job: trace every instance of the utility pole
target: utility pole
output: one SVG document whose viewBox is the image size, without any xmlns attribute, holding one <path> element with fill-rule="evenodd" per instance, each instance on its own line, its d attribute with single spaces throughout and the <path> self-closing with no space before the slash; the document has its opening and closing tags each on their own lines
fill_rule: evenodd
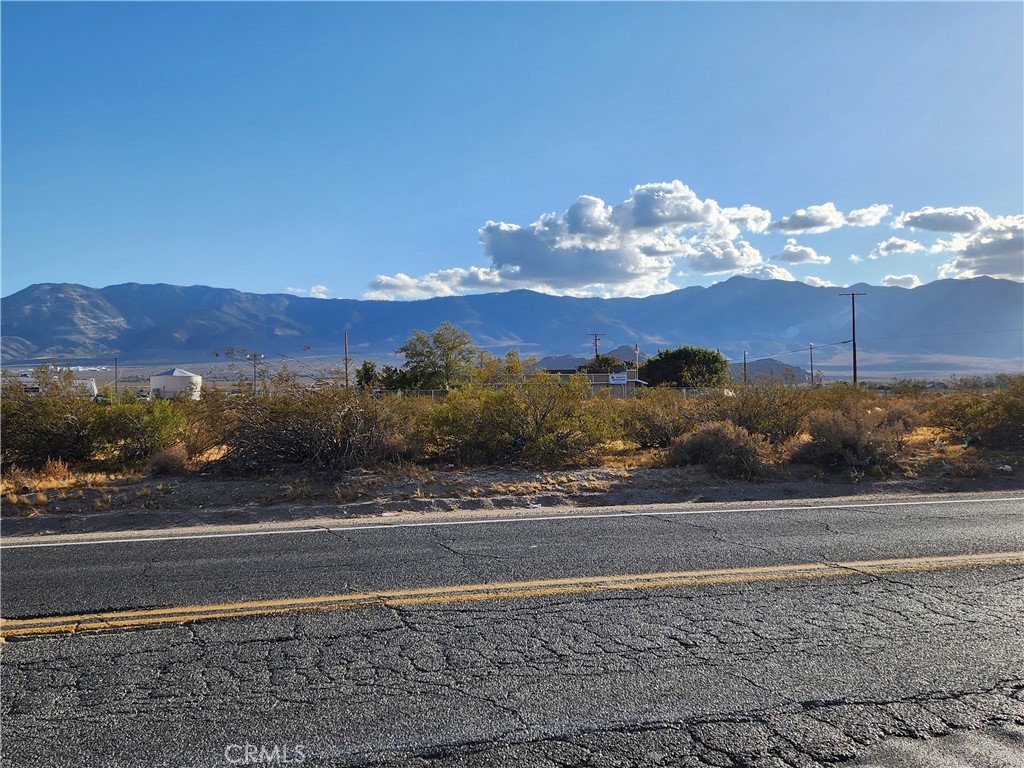
<svg viewBox="0 0 1024 768">
<path fill-rule="evenodd" d="M 603 333 L 594 333 L 592 332 L 587 334 L 593 337 L 594 351 L 594 357 L 597 358 L 598 354 L 598 341 L 600 337 L 604 335 Z"/>
<path fill-rule="evenodd" d="M 811 387 L 813 388 L 815 384 L 813 362 L 813 342 L 809 343 L 810 361 L 810 379 Z"/>
<path fill-rule="evenodd" d="M 254 397 L 256 393 L 257 371 L 257 361 L 264 356 L 255 352 L 253 352 L 248 355 L 252 362 L 253 368 L 252 389 Z"/>
<path fill-rule="evenodd" d="M 349 386 L 349 364 L 348 341 L 348 336 L 347 332 L 344 332 L 344 368 L 345 380 L 344 387 L 346 390 Z"/>
<path fill-rule="evenodd" d="M 114 359 L 115 372 L 114 383 L 114 389 L 115 397 L 118 393 L 118 357 L 115 356 Z"/>
<path fill-rule="evenodd" d="M 743 352 L 743 379 L 745 385 L 748 381 L 747 370 L 747 352 L 745 349 Z"/>
<path fill-rule="evenodd" d="M 865 293 L 860 293 L 853 292 L 849 293 L 842 293 L 841 296 L 851 296 L 852 334 L 852 349 L 853 371 L 853 383 L 857 384 L 858 380 L 857 371 L 857 353 L 856 330 L 856 321 L 855 300 L 857 296 L 868 295 Z"/>
</svg>

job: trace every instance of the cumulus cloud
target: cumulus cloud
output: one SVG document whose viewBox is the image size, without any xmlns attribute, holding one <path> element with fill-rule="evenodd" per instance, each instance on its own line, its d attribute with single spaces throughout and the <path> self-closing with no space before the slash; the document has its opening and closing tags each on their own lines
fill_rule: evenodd
<svg viewBox="0 0 1024 768">
<path fill-rule="evenodd" d="M 821 233 L 841 227 L 846 223 L 845 217 L 837 209 L 833 203 L 829 202 L 822 205 L 812 205 L 805 209 L 801 209 L 771 224 L 770 229 L 788 233 Z"/>
<path fill-rule="evenodd" d="M 782 261 L 793 264 L 802 263 L 827 264 L 831 262 L 830 257 L 817 254 L 813 248 L 798 245 L 796 239 L 790 238 L 784 247 L 783 252 L 772 257 L 773 261 Z"/>
<path fill-rule="evenodd" d="M 883 286 L 891 287 L 914 288 L 922 284 L 921 280 L 916 275 L 910 274 L 905 275 L 886 275 L 881 282 Z"/>
<path fill-rule="evenodd" d="M 431 273 L 419 278 L 414 278 L 402 273 L 391 276 L 378 275 L 370 285 L 370 290 L 364 294 L 364 298 L 370 300 L 385 300 L 402 299 L 409 300 L 422 299 L 440 296 L 452 296 L 467 292 L 496 291 L 505 289 L 501 275 L 494 270 L 476 267 L 468 269 L 454 268 Z"/>
<path fill-rule="evenodd" d="M 786 269 L 775 264 L 768 263 L 764 263 L 746 269 L 739 273 L 743 276 L 766 280 L 772 280 L 795 281 L 794 276 Z"/>
<path fill-rule="evenodd" d="M 852 210 L 847 216 L 843 215 L 831 201 L 821 205 L 809 206 L 770 224 L 768 229 L 793 234 L 801 234 L 820 233 L 840 228 L 846 225 L 858 227 L 875 226 L 891 212 L 891 204 L 875 204 L 865 208 Z"/>
<path fill-rule="evenodd" d="M 989 215 L 981 208 L 968 206 L 955 208 L 948 207 L 940 208 L 926 206 L 917 211 L 900 214 L 893 223 L 894 228 L 906 228 L 919 229 L 947 233 L 970 233 L 978 231 L 990 221 Z"/>
<path fill-rule="evenodd" d="M 365 298 L 418 298 L 483 290 L 493 291 L 526 288 L 551 293 L 582 296 L 647 295 L 673 290 L 676 286 L 670 281 L 674 268 L 704 274 L 735 272 L 763 263 L 759 250 L 740 237 L 740 226 L 754 233 L 768 228 L 771 212 L 749 205 L 723 209 L 715 200 L 702 198 L 679 180 L 634 186 L 628 199 L 615 207 L 592 195 L 582 195 L 562 214 L 545 214 L 529 225 L 489 221 L 478 231 L 488 265 L 480 268 L 447 270 L 416 278 L 404 274 L 376 277 Z"/>
<path fill-rule="evenodd" d="M 926 250 L 925 246 L 918 242 L 903 239 L 896 237 L 891 237 L 876 246 L 872 253 L 873 257 L 880 255 L 890 255 L 896 253 L 910 253 L 924 251 Z"/>
<path fill-rule="evenodd" d="M 693 271 L 705 274 L 718 274 L 743 270 L 762 264 L 760 252 L 746 241 L 735 242 L 727 239 L 711 237 L 699 242 L 688 256 L 688 264 Z"/>
<path fill-rule="evenodd" d="M 315 298 L 325 299 L 328 298 L 327 293 L 329 289 L 323 285 L 315 285 L 308 289 L 304 288 L 286 287 L 286 292 L 297 296 L 307 296 Z"/>
<path fill-rule="evenodd" d="M 694 225 L 712 222 L 721 215 L 721 210 L 715 201 L 711 200 L 702 201 L 690 188 L 678 180 L 670 182 L 638 185 L 633 189 L 631 198 L 617 207 L 614 212 L 617 219 L 624 228 L 653 228 L 675 225 Z"/>
<path fill-rule="evenodd" d="M 1020 281 L 1024 280 L 1024 215 L 991 218 L 977 231 L 968 237 L 955 239 L 946 245 L 958 255 L 940 267 L 940 276 L 969 278 L 983 275 Z"/>
<path fill-rule="evenodd" d="M 814 276 L 808 276 L 803 279 L 804 283 L 813 287 L 836 287 L 834 283 Z"/>
<path fill-rule="evenodd" d="M 874 226 L 878 224 L 884 217 L 888 215 L 891 209 L 891 205 L 885 204 L 875 204 L 863 209 L 857 209 L 850 211 L 846 218 L 846 223 L 852 226 L 861 227 Z"/>
<path fill-rule="evenodd" d="M 406 274 L 378 275 L 364 295 L 368 299 L 411 299 L 524 289 L 569 296 L 644 296 L 674 290 L 676 276 L 740 274 L 790 280 L 795 279 L 782 265 L 827 265 L 833 259 L 797 242 L 798 234 L 824 233 L 844 227 L 871 228 L 892 216 L 892 205 L 875 204 L 843 213 L 831 202 L 808 206 L 774 221 L 770 211 L 747 203 L 725 208 L 712 198 L 702 198 L 682 181 L 678 180 L 635 185 L 623 201 L 615 205 L 592 195 L 581 195 L 561 213 L 542 213 L 532 223 L 488 221 L 477 231 L 484 256 L 481 267 L 443 269 L 419 277 Z M 983 274 L 1022 280 L 1021 216 L 994 218 L 979 208 L 924 208 L 894 217 L 892 227 L 946 233 L 944 240 L 894 237 L 853 244 L 859 255 L 849 256 L 853 264 L 866 264 L 892 254 L 937 253 L 950 260 L 940 268 L 940 275 L 968 277 Z M 777 232 L 791 236 L 769 259 L 763 257 L 756 236 L 777 237 Z M 327 297 L 324 285 L 288 291 L 300 295 Z M 805 278 L 810 285 L 833 285 L 820 277 Z M 886 279 L 905 280 L 913 276 L 890 276 Z M 869 252 L 871 241 L 879 243 Z"/>
<path fill-rule="evenodd" d="M 770 211 L 747 204 L 737 208 L 722 208 L 722 215 L 730 222 L 735 225 L 742 225 L 748 232 L 761 233 L 767 231 L 771 223 L 771 215 Z"/>
</svg>

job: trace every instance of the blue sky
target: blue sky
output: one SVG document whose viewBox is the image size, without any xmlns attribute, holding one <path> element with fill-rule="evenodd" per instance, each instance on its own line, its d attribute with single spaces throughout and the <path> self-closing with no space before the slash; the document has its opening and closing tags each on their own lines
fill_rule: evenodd
<svg viewBox="0 0 1024 768">
<path fill-rule="evenodd" d="M 38 282 L 203 284 L 261 293 L 392 299 L 523 288 L 580 296 L 644 295 L 746 274 L 844 286 L 859 282 L 912 286 L 945 277 L 992 275 L 1024 280 L 1024 3 L 411 3 L 2 3 L 2 295 Z"/>
</svg>

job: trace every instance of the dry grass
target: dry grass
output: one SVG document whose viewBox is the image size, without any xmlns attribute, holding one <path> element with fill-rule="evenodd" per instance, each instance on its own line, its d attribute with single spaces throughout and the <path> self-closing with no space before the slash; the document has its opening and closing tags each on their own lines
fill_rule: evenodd
<svg viewBox="0 0 1024 768">
<path fill-rule="evenodd" d="M 66 490 L 94 490 L 109 487 L 116 484 L 131 484 L 139 481 L 142 477 L 136 472 L 102 472 L 79 470 L 69 470 L 65 473 L 48 472 L 44 469 L 37 472 L 32 472 L 12 467 L 0 479 L 0 494 L 13 493 L 40 492 Z"/>
</svg>

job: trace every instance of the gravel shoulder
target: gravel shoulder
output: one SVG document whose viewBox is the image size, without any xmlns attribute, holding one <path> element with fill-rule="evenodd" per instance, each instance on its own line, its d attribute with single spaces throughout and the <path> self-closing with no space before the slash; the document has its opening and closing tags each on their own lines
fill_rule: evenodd
<svg viewBox="0 0 1024 768">
<path fill-rule="evenodd" d="M 198 534 L 234 529 L 257 530 L 385 523 L 402 523 L 501 517 L 578 514 L 634 505 L 691 505 L 699 507 L 733 508 L 802 506 L 819 503 L 864 504 L 895 500 L 930 500 L 991 495 L 1024 497 L 1024 467 L 1007 465 L 1011 469 L 980 478 L 945 476 L 871 478 L 823 475 L 808 468 L 770 481 L 724 481 L 698 468 L 592 468 L 561 471 L 424 469 L 416 467 L 377 472 L 354 472 L 332 480 L 316 480 L 299 475 L 250 480 L 194 476 L 115 479 L 57 493 L 49 491 L 46 507 L 4 503 L 0 524 L 0 536 L 8 543 L 41 537 Z"/>
</svg>

